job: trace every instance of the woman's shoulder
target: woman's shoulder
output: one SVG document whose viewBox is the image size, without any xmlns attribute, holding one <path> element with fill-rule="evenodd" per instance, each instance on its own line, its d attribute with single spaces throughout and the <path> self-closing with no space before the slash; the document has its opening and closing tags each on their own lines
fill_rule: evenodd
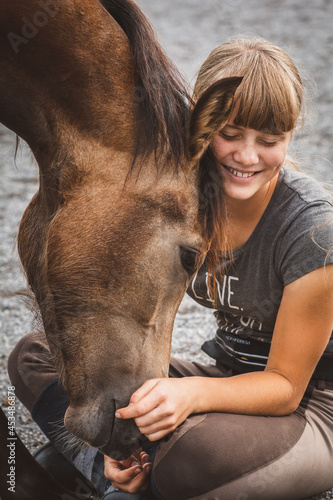
<svg viewBox="0 0 333 500">
<path fill-rule="evenodd" d="M 285 285 L 319 267 L 333 262 L 333 212 L 332 195 L 317 181 L 306 174 L 288 169 L 283 170 L 279 185 L 280 194 L 276 199 L 275 212 L 279 218 L 279 227 L 275 227 L 274 239 L 275 243 L 275 264 L 276 272 Z"/>
<path fill-rule="evenodd" d="M 290 237 L 291 231 L 296 235 L 303 231 L 310 231 L 315 228 L 322 227 L 322 223 L 329 223 L 324 232 L 333 234 L 333 197 L 331 193 L 325 189 L 323 185 L 319 182 L 305 173 L 287 168 L 282 168 L 274 194 L 261 222 L 260 230 L 264 229 L 264 233 L 267 234 L 267 238 L 276 242 L 280 245 L 284 240 L 284 236 Z"/>
<path fill-rule="evenodd" d="M 280 193 L 289 196 L 293 195 L 298 198 L 300 203 L 309 204 L 318 203 L 322 202 L 329 205 L 333 208 L 333 191 L 332 193 L 321 183 L 310 175 L 306 173 L 289 168 L 284 168 L 281 170 L 280 189 Z"/>
<path fill-rule="evenodd" d="M 272 208 L 271 217 L 275 215 L 278 220 L 279 228 L 279 239 L 284 233 L 290 238 L 291 232 L 297 235 L 303 231 L 308 232 L 314 229 L 318 234 L 322 232 L 325 238 L 329 237 L 332 241 L 333 233 L 333 195 L 319 182 L 305 173 L 289 169 L 282 169 L 277 190 L 274 205 Z"/>
</svg>

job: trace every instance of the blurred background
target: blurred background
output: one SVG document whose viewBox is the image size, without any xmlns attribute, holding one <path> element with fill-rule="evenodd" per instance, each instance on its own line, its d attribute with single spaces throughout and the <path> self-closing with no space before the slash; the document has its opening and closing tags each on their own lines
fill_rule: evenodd
<svg viewBox="0 0 333 500">
<path fill-rule="evenodd" d="M 302 133 L 296 134 L 292 149 L 292 154 L 300 167 L 325 183 L 333 186 L 333 33 L 332 29 L 333 11 L 333 0 L 325 0 L 227 0 L 137 0 L 154 26 L 162 46 L 189 82 L 193 83 L 198 69 L 211 50 L 216 46 L 231 37 L 250 36 L 259 36 L 277 44 L 286 50 L 300 67 L 308 93 L 310 104 L 306 125 Z M 11 349 L 19 338 L 32 328 L 33 319 L 23 300 L 17 294 L 25 289 L 25 281 L 18 261 L 15 242 L 19 221 L 26 206 L 37 189 L 38 170 L 27 147 L 22 143 L 14 164 L 15 135 L 0 125 L 0 344 L 0 374 L 1 404 L 6 400 L 8 382 L 6 370 L 6 359 Z M 215 323 L 212 311 L 199 306 L 185 296 L 176 318 L 172 350 L 173 354 L 183 358 L 208 362 L 208 357 L 199 351 L 201 344 L 215 334 Z M 18 405 L 17 423 L 21 437 L 32 451 L 44 441 L 25 410 Z M 333 498 L 333 496 L 323 496 L 317 498 Z"/>
</svg>

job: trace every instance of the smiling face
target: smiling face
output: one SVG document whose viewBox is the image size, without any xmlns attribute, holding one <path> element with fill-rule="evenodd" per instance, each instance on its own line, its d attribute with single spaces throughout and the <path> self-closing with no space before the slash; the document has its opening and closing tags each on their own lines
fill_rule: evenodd
<svg viewBox="0 0 333 500">
<path fill-rule="evenodd" d="M 257 196 L 265 196 L 272 182 L 276 181 L 280 170 L 284 162 L 291 138 L 292 132 L 285 132 L 278 135 L 259 131 L 249 128 L 235 125 L 233 112 L 227 124 L 213 140 L 211 144 L 211 148 L 221 168 L 224 184 L 224 192 L 227 199 L 238 200 L 248 200 Z"/>
<path fill-rule="evenodd" d="M 227 199 L 239 200 L 250 200 L 257 193 L 267 193 L 267 186 L 273 188 L 279 171 L 284 161 L 293 130 L 295 130 L 302 115 L 304 88 L 297 68 L 288 55 L 278 47 L 260 38 L 232 39 L 214 49 L 200 68 L 194 90 L 194 101 L 197 102 L 206 90 L 222 78 L 241 76 L 242 80 L 234 95 L 234 110 L 227 122 L 211 142 L 211 148 L 220 165 L 224 181 L 224 189 Z M 218 113 L 218 100 L 217 102 L 215 112 Z"/>
</svg>

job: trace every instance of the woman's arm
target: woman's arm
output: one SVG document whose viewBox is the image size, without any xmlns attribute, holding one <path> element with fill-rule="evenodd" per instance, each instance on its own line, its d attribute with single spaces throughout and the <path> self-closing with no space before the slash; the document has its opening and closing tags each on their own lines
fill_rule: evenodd
<svg viewBox="0 0 333 500">
<path fill-rule="evenodd" d="M 298 406 L 314 370 L 329 340 L 333 326 L 333 263 L 306 275 L 285 287 L 275 326 L 269 358 L 265 371 L 248 373 L 228 378 L 216 378 L 194 377 L 175 379 L 161 379 L 149 380 L 133 394 L 128 407 L 118 410 L 116 416 L 120 418 L 134 418 L 141 432 L 153 441 L 161 438 L 172 431 L 185 420 L 188 414 L 214 411 L 231 413 L 275 416 L 288 414 L 294 411 Z"/>
<path fill-rule="evenodd" d="M 306 275 L 285 287 L 275 327 L 266 372 L 279 374 L 288 380 L 292 388 L 292 396 L 286 408 L 286 413 L 294 411 L 298 406 L 304 394 L 306 388 L 315 368 L 327 345 L 333 330 L 333 264 L 329 264 Z"/>
</svg>

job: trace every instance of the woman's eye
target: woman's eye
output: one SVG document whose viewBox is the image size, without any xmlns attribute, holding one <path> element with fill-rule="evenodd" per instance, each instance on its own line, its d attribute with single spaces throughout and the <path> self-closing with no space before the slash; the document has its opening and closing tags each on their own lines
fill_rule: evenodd
<svg viewBox="0 0 333 500">
<path fill-rule="evenodd" d="M 181 252 L 180 256 L 182 265 L 187 273 L 191 275 L 195 272 L 198 262 L 199 258 L 199 254 L 195 251 L 183 248 L 181 248 Z"/>
<path fill-rule="evenodd" d="M 226 132 L 220 132 L 221 137 L 225 139 L 226 140 L 233 141 L 231 140 L 236 140 L 238 136 L 234 135 L 230 135 L 225 133 Z"/>
<path fill-rule="evenodd" d="M 275 146 L 276 145 L 280 142 L 284 140 L 284 136 L 282 135 L 264 135 L 260 137 L 258 137 L 258 138 L 264 146 L 271 147 Z"/>
</svg>

